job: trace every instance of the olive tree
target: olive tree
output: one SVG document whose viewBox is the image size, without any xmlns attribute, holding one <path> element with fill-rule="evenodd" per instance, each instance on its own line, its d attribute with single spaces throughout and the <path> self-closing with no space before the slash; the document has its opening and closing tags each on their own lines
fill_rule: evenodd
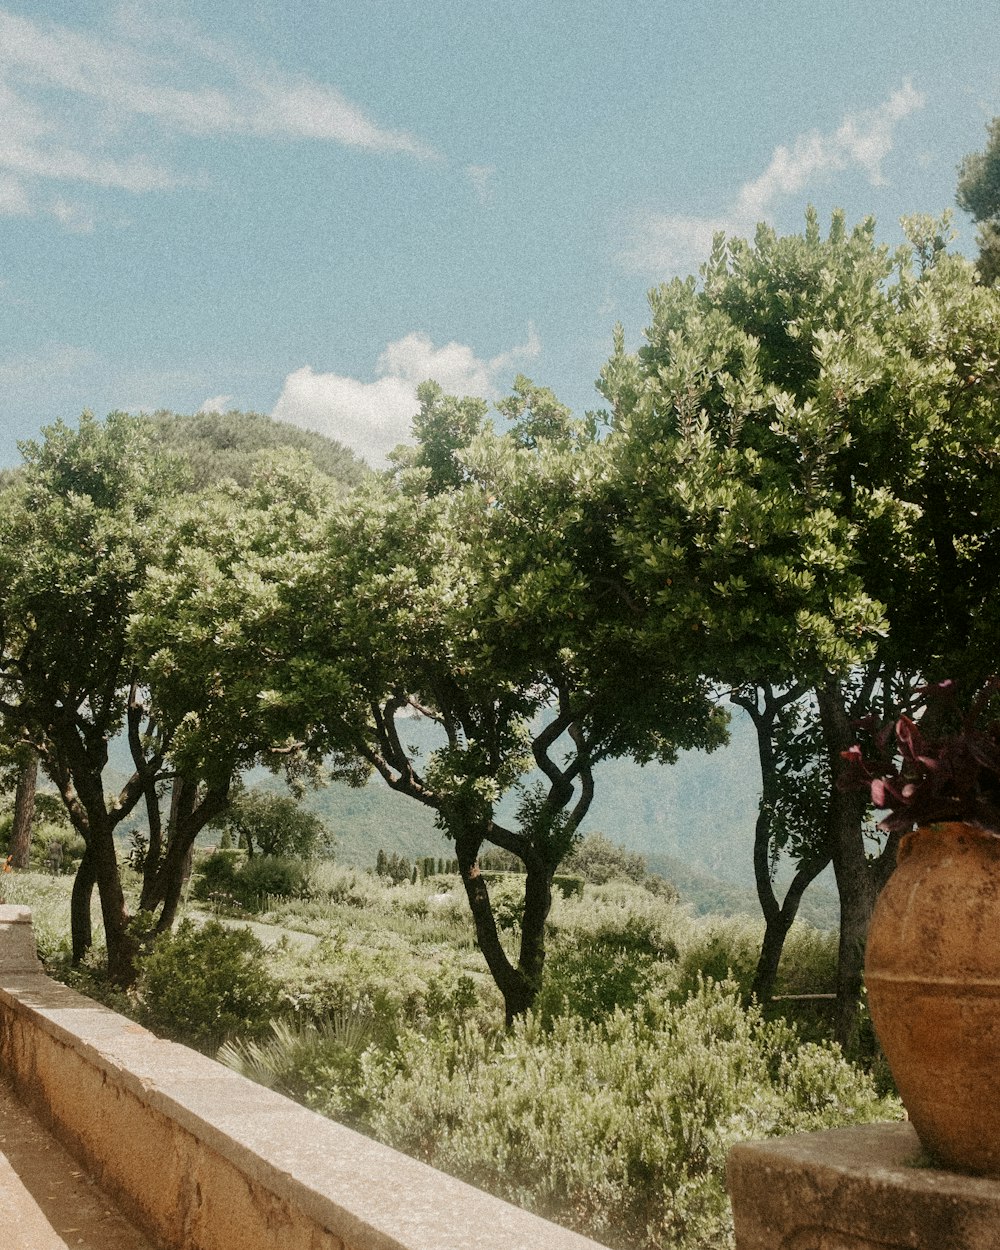
<svg viewBox="0 0 1000 1250">
<path fill-rule="evenodd" d="M 644 348 L 630 355 L 620 334 L 601 383 L 615 414 L 610 446 L 625 506 L 618 534 L 634 599 L 651 619 L 662 613 L 671 634 L 689 638 L 686 658 L 695 670 L 735 692 L 757 723 L 766 780 L 781 731 L 780 700 L 795 691 L 812 723 L 825 781 L 821 831 L 800 843 L 799 868 L 809 874 L 828 855 L 837 877 L 841 906 L 838 1031 L 845 1042 L 852 1036 L 868 917 L 879 885 L 893 864 L 894 838 L 873 859 L 865 842 L 866 803 L 837 785 L 854 720 L 873 708 L 904 704 L 916 675 L 932 676 L 948 665 L 992 663 L 980 619 L 993 591 L 988 571 L 996 556 L 997 298 L 976 283 L 968 263 L 947 253 L 941 225 L 923 218 L 908 222 L 910 245 L 893 254 L 876 243 L 872 220 L 848 232 L 839 213 L 825 239 L 811 213 L 804 235 L 780 238 L 762 225 L 753 243 L 719 238 L 699 282 L 678 280 L 651 292 L 652 321 Z M 773 844 L 766 819 L 759 829 L 758 872 L 767 871 Z M 788 917 L 761 886 L 762 901 L 780 930 Z M 687 632 L 676 630 L 678 613 L 688 621 Z"/>
<path fill-rule="evenodd" d="M 166 485 L 160 467 L 150 455 L 139 422 L 122 414 L 112 414 L 103 425 L 85 413 L 76 431 L 60 423 L 46 430 L 43 442 L 23 444 L 24 466 L 13 485 L 0 494 L 0 709 L 7 730 L 35 748 L 86 848 L 74 885 L 72 908 L 73 950 L 78 958 L 90 941 L 90 901 L 95 882 L 99 890 L 111 975 L 122 982 L 131 978 L 133 950 L 115 850 L 114 831 L 142 798 L 144 774 L 156 772 L 162 760 L 162 742 L 126 643 L 126 629 L 132 594 L 141 583 L 156 536 L 155 516 L 158 500 Z M 136 769 L 118 793 L 106 794 L 103 779 L 110 739 L 126 726 L 136 758 Z"/>
<path fill-rule="evenodd" d="M 595 763 L 609 755 L 630 754 L 641 760 L 672 758 L 678 747 L 715 745 L 724 737 L 724 720 L 700 677 L 677 671 L 667 652 L 636 634 L 622 596 L 623 576 L 609 526 L 602 448 L 593 422 L 575 422 L 553 396 L 522 379 L 501 410 L 505 432 L 494 431 L 480 402 L 445 397 L 437 386 L 422 387 L 417 448 L 398 452 L 395 470 L 334 507 L 319 550 L 292 567 L 279 591 L 287 612 L 287 653 L 273 664 L 274 697 L 339 766 L 360 776 L 374 769 L 391 788 L 432 809 L 443 832 L 452 840 L 480 948 L 512 1019 L 530 1007 L 542 978 L 553 875 L 573 844 L 593 797 Z M 511 853 L 524 864 L 524 913 L 515 954 L 501 941 L 479 855 L 490 845 Z M 439 728 L 438 744 L 423 757 L 407 740 L 408 717 L 425 717 Z M 512 795 L 515 816 L 502 820 L 499 805 Z"/>
</svg>

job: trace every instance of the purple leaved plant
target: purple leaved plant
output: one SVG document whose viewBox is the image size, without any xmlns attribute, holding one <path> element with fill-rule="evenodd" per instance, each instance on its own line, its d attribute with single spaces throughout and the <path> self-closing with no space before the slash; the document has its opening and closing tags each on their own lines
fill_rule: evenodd
<svg viewBox="0 0 1000 1250">
<path fill-rule="evenodd" d="M 914 716 L 902 715 L 896 722 L 882 723 L 871 715 L 856 723 L 872 744 L 867 753 L 857 744 L 841 754 L 847 765 L 840 782 L 846 788 L 868 789 L 873 806 L 888 812 L 879 827 L 889 832 L 907 832 L 918 826 L 947 822 L 966 822 L 1000 833 L 1000 720 L 996 715 L 996 703 L 1000 688 L 1000 677 L 990 677 L 966 713 L 959 715 L 954 682 L 945 681 L 918 691 L 924 703 Z M 958 724 L 953 730 L 923 732 L 919 719 L 932 724 Z"/>
</svg>

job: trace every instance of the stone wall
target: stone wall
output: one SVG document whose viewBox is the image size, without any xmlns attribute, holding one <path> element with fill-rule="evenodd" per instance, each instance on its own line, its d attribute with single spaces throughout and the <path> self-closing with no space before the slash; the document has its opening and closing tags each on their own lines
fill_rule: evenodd
<svg viewBox="0 0 1000 1250">
<path fill-rule="evenodd" d="M 307 1110 L 187 1048 L 155 1037 L 143 1028 L 44 976 L 37 961 L 28 908 L 0 906 L 0 1068 L 23 1101 L 52 1129 L 131 1218 L 167 1250 L 594 1250 L 598 1244 L 529 1214 Z"/>
</svg>

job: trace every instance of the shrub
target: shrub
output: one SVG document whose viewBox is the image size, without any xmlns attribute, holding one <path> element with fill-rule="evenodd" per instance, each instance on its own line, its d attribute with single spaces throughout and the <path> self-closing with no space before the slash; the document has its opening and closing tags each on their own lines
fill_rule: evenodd
<svg viewBox="0 0 1000 1250">
<path fill-rule="evenodd" d="M 193 888 L 194 897 L 226 907 L 257 911 L 264 907 L 268 898 L 307 898 L 311 892 L 311 870 L 310 865 L 296 858 L 261 855 L 246 860 L 242 852 L 217 850 L 202 861 L 200 874 Z"/>
<path fill-rule="evenodd" d="M 248 860 L 237 870 L 234 883 L 236 896 L 248 910 L 260 910 L 268 896 L 280 898 L 293 897 L 304 898 L 310 895 L 310 871 L 308 865 L 297 859 L 278 856 L 260 855 Z"/>
<path fill-rule="evenodd" d="M 494 920 L 500 930 L 515 931 L 520 927 L 524 911 L 524 903 L 525 879 L 524 874 L 502 873 L 483 873 L 488 887 Z"/>
<path fill-rule="evenodd" d="M 34 826 L 29 854 L 30 867 L 39 871 L 52 871 L 54 865 L 58 865 L 54 870 L 64 874 L 74 872 L 83 855 L 86 845 L 82 837 L 71 828 L 57 824 L 44 822 Z"/>
<path fill-rule="evenodd" d="M 356 1004 L 319 1021 L 272 1020 L 269 1037 L 259 1041 L 251 1038 L 223 1043 L 217 1055 L 219 1061 L 243 1075 L 331 1116 L 350 1118 L 356 1096 L 361 1054 L 373 1040 L 375 1032 L 373 1014 L 364 1004 Z"/>
<path fill-rule="evenodd" d="M 741 1139 L 899 1115 L 898 1104 L 880 1101 L 869 1079 L 845 1062 L 835 1047 L 798 1046 L 794 1032 L 741 1007 L 736 986 L 702 982 L 683 1004 L 648 995 L 631 1013 L 617 1011 L 595 1024 L 564 1015 L 546 1032 L 536 1018 L 519 1021 L 510 1033 L 488 1037 L 466 1026 L 451 1036 L 405 1032 L 395 1053 L 366 1052 L 361 1058 L 361 1099 L 370 1129 L 381 1139 L 460 1177 L 614 1246 L 634 1250 L 692 1250 L 727 1244 L 732 1224 L 723 1178 L 728 1146 Z"/>
<path fill-rule="evenodd" d="M 207 902 L 222 895 L 233 897 L 238 866 L 244 855 L 237 850 L 216 850 L 211 854 L 206 856 L 197 864 L 198 870 L 192 889 L 194 898 Z"/>
<path fill-rule="evenodd" d="M 590 929 L 563 934 L 555 941 L 547 959 L 543 983 L 533 1007 L 544 1024 L 549 1025 L 556 1016 L 570 1014 L 589 1021 L 601 1020 L 618 1008 L 628 1011 L 645 995 L 653 981 L 663 979 L 656 965 L 677 959 L 678 950 L 673 940 L 664 936 L 651 917 L 637 914 L 616 915 L 612 913 Z"/>
<path fill-rule="evenodd" d="M 576 844 L 564 862 L 565 871 L 578 875 L 588 882 L 601 885 L 615 878 L 629 879 L 636 883 L 642 883 L 647 873 L 646 860 L 641 854 L 629 851 L 606 837 L 603 833 L 595 832 L 586 835 Z"/>
<path fill-rule="evenodd" d="M 163 935 L 142 963 L 137 989 L 140 1018 L 158 1033 L 212 1053 L 229 1035 L 262 1033 L 276 1012 L 279 999 L 279 985 L 262 965 L 263 946 L 248 928 L 233 929 L 211 920 L 200 928 L 185 919 L 175 933 Z"/>
<path fill-rule="evenodd" d="M 704 977 L 719 982 L 730 979 L 736 982 L 744 999 L 748 999 L 756 970 L 763 925 L 747 917 L 713 918 L 700 920 L 685 946 L 680 960 L 678 992 L 682 996 L 692 992 Z"/>
</svg>

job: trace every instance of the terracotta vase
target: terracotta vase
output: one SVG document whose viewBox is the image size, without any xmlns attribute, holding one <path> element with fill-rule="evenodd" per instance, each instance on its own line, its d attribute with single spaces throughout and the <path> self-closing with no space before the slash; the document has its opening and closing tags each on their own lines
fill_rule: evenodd
<svg viewBox="0 0 1000 1250">
<path fill-rule="evenodd" d="M 879 897 L 869 932 L 864 973 L 873 1024 L 906 1109 L 924 1147 L 943 1166 L 1000 1177 L 1000 836 L 968 824 L 931 825 L 902 838 L 896 869 Z"/>
</svg>

